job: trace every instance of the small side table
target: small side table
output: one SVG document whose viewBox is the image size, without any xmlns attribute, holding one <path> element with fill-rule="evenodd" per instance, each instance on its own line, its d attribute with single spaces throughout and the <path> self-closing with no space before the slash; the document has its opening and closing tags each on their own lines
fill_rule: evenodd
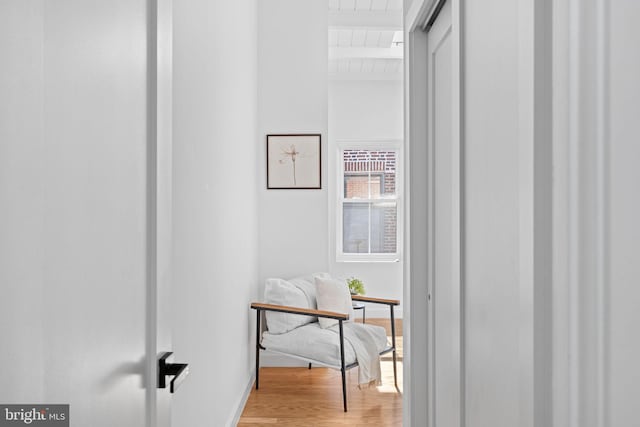
<svg viewBox="0 0 640 427">
<path fill-rule="evenodd" d="M 356 302 L 352 302 L 352 306 L 355 313 L 355 310 L 362 310 L 363 314 L 362 319 L 362 323 L 364 324 L 366 320 L 366 309 L 365 304 Z"/>
</svg>

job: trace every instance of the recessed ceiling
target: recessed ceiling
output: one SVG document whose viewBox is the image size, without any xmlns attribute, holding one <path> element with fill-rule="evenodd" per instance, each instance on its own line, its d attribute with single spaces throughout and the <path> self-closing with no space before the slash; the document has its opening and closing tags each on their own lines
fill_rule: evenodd
<svg viewBox="0 0 640 427">
<path fill-rule="evenodd" d="M 329 0 L 329 74 L 331 79 L 366 80 L 396 80 L 402 78 L 403 48 L 402 41 L 403 37 L 402 26 L 402 0 Z"/>
<path fill-rule="evenodd" d="M 389 11 L 391 10 L 402 11 L 403 0 L 329 0 L 329 10 L 332 11 Z"/>
</svg>

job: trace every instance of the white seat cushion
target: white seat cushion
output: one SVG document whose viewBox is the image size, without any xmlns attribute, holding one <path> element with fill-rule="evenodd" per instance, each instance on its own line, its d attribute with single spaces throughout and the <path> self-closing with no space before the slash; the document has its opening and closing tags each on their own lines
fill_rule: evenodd
<svg viewBox="0 0 640 427">
<path fill-rule="evenodd" d="M 274 334 L 267 332 L 263 333 L 262 345 L 267 349 L 297 356 L 330 366 L 339 368 L 341 363 L 340 356 L 340 344 L 339 335 L 336 331 L 337 326 L 327 329 L 321 328 L 318 322 L 302 326 L 283 334 Z M 388 345 L 385 328 L 379 326 L 356 323 L 372 334 L 379 353 L 389 346 Z M 355 363 L 356 359 L 355 353 L 350 343 L 345 339 L 345 365 Z"/>
</svg>

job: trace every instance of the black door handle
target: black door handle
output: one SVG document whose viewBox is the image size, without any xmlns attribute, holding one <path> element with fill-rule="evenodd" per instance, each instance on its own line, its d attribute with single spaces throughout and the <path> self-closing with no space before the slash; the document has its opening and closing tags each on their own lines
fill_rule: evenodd
<svg viewBox="0 0 640 427">
<path fill-rule="evenodd" d="M 173 376 L 173 378 L 170 382 L 170 392 L 174 393 L 188 375 L 189 373 L 189 368 L 188 364 L 174 363 L 169 363 L 171 357 L 172 359 L 173 352 L 165 352 L 160 355 L 158 362 L 158 388 L 166 388 L 166 376 Z"/>
</svg>

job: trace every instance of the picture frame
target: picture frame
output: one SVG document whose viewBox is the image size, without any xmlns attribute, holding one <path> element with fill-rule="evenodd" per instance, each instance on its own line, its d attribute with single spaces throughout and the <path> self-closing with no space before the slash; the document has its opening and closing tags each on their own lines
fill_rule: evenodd
<svg viewBox="0 0 640 427">
<path fill-rule="evenodd" d="M 321 134 L 270 134 L 266 136 L 267 148 L 267 189 L 321 189 Z"/>
</svg>

